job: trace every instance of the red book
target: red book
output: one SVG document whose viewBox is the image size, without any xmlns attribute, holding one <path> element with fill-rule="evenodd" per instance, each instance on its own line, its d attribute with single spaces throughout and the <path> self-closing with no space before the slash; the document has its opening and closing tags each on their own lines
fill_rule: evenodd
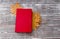
<svg viewBox="0 0 60 39">
<path fill-rule="evenodd" d="M 15 32 L 30 32 L 28 33 L 32 32 L 32 9 L 17 9 L 16 14 L 16 23 Z"/>
</svg>

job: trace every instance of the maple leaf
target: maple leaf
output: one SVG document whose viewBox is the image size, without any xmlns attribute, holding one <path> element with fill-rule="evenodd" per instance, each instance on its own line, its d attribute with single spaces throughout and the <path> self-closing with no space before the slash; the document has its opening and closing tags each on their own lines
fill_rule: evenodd
<svg viewBox="0 0 60 39">
<path fill-rule="evenodd" d="M 10 10 L 13 15 L 16 15 L 16 9 L 18 8 L 22 8 L 22 7 L 18 2 L 14 4 L 13 3 L 10 7 Z"/>
<path fill-rule="evenodd" d="M 40 25 L 42 21 L 42 19 L 39 12 L 33 12 L 33 16 L 32 20 L 33 18 L 32 23 L 33 30 L 37 30 L 37 29 Z"/>
</svg>

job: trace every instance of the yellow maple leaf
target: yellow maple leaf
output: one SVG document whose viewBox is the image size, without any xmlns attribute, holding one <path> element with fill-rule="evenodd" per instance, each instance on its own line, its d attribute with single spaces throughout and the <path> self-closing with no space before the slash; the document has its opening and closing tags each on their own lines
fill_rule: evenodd
<svg viewBox="0 0 60 39">
<path fill-rule="evenodd" d="M 42 20 L 39 12 L 33 12 L 33 17 L 32 20 L 33 18 L 32 23 L 33 30 L 35 30 L 39 27 Z"/>
<path fill-rule="evenodd" d="M 16 4 L 12 4 L 10 7 L 10 10 L 13 15 L 16 15 L 16 9 L 18 8 L 22 8 L 22 6 L 17 2 Z"/>
</svg>

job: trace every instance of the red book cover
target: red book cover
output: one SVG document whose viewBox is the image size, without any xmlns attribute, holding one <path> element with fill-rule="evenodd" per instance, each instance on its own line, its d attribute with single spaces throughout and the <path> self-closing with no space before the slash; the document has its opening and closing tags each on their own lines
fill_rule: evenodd
<svg viewBox="0 0 60 39">
<path fill-rule="evenodd" d="M 28 33 L 32 32 L 32 9 L 17 9 L 16 14 L 16 23 L 15 32 L 30 32 Z"/>
</svg>

